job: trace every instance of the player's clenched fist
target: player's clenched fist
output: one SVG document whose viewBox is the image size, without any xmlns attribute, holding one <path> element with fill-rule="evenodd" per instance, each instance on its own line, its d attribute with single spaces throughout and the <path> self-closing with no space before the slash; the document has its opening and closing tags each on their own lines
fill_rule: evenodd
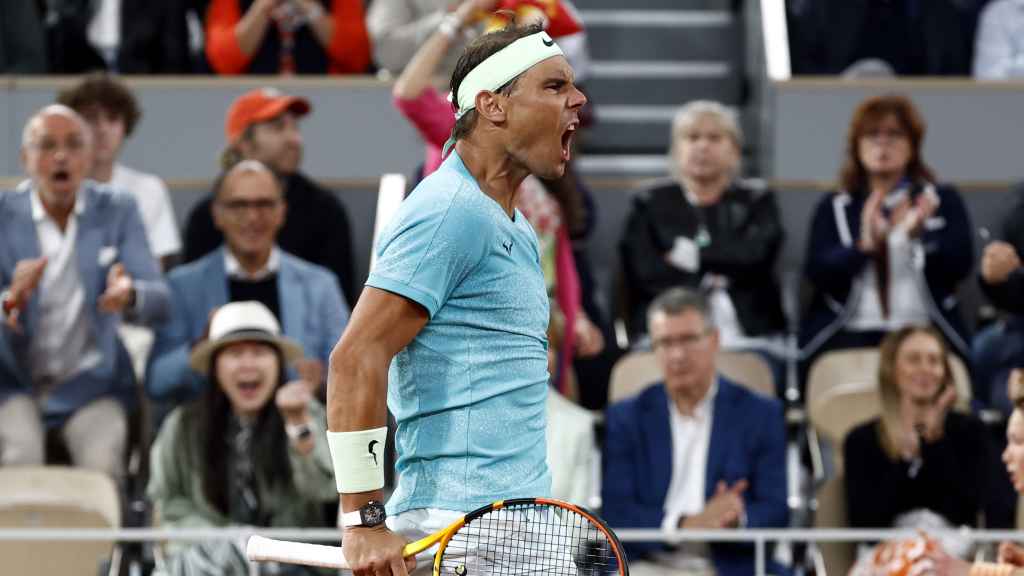
<svg viewBox="0 0 1024 576">
<path fill-rule="evenodd" d="M 403 550 L 407 541 L 382 525 L 374 527 L 353 527 L 345 529 L 343 536 L 343 547 L 345 556 L 355 576 L 406 576 L 416 567 L 415 557 L 403 558 Z"/>
</svg>

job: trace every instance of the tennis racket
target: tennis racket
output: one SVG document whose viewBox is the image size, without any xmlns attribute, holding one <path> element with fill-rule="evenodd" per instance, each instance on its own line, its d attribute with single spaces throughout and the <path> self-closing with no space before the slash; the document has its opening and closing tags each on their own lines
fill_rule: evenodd
<svg viewBox="0 0 1024 576">
<path fill-rule="evenodd" d="M 590 576 L 611 575 L 628 576 L 628 567 L 620 542 L 603 521 L 584 508 L 548 498 L 522 498 L 498 501 L 468 513 L 448 527 L 404 546 L 404 557 L 414 556 L 437 544 L 433 562 L 433 575 L 478 576 L 497 576 L 535 574 L 558 576 Z M 247 556 L 250 561 L 271 561 L 339 569 L 348 569 L 342 548 L 275 540 L 253 535 L 247 543 Z"/>
</svg>

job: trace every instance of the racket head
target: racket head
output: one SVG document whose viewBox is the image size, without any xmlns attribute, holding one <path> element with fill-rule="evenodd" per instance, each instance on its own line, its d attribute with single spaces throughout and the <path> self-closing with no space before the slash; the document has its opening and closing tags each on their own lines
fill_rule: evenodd
<svg viewBox="0 0 1024 576">
<path fill-rule="evenodd" d="M 612 530 L 599 517 L 583 507 L 550 498 L 521 498 L 498 501 L 470 512 L 446 530 L 434 558 L 433 576 L 506 576 L 532 574 L 543 574 L 547 576 L 628 576 L 628 565 L 622 545 Z"/>
</svg>

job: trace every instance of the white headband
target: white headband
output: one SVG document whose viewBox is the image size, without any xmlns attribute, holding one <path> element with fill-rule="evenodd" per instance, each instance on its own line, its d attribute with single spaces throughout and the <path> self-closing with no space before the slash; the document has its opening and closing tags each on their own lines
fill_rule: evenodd
<svg viewBox="0 0 1024 576">
<path fill-rule="evenodd" d="M 487 58 L 468 73 L 461 83 L 458 92 L 458 111 L 454 114 L 457 120 L 469 111 L 475 108 L 475 98 L 481 91 L 495 91 L 536 64 L 551 57 L 563 55 L 562 51 L 546 32 L 542 31 L 519 39 Z M 448 99 L 453 100 L 450 93 Z"/>
</svg>

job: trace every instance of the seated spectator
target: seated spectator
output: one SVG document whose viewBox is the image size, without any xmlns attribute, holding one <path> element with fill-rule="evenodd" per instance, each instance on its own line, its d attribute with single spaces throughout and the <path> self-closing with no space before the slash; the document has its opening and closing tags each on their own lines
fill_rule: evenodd
<svg viewBox="0 0 1024 576">
<path fill-rule="evenodd" d="M 610 406 L 607 412 L 602 496 L 604 517 L 611 526 L 658 529 L 781 528 L 788 525 L 784 419 L 780 402 L 765 398 L 718 374 L 715 365 L 720 336 L 711 318 L 711 307 L 699 293 L 673 287 L 651 302 L 648 318 L 650 335 L 664 381 L 642 391 L 637 397 Z M 648 542 L 626 544 L 631 574 L 704 574 L 712 568 L 720 576 L 754 573 L 754 551 L 751 545 L 676 545 Z"/>
<path fill-rule="evenodd" d="M 168 416 L 152 448 L 151 473 L 147 491 L 163 528 L 210 528 L 232 526 L 269 527 L 323 527 L 322 504 L 337 499 L 330 454 L 322 431 L 327 428 L 324 407 L 312 396 L 308 382 L 286 379 L 286 364 L 303 356 L 300 344 L 280 335 L 279 325 L 269 310 L 258 302 L 235 302 L 221 307 L 211 318 L 209 338 L 191 352 L 190 365 L 212 382 L 200 400 L 177 409 Z M 239 541 L 216 540 L 198 543 L 169 542 L 167 574 L 247 574 L 249 567 Z M 286 569 L 282 574 L 308 574 L 297 566 Z"/>
<path fill-rule="evenodd" d="M 47 70 L 47 58 L 45 50 L 45 40 L 42 22 L 35 2 L 5 2 L 2 8 L 4 17 L 0 19 L 0 36 L 3 40 L 0 44 L 0 75 L 13 74 L 45 74 Z"/>
<path fill-rule="evenodd" d="M 882 411 L 880 416 L 851 430 L 843 445 L 847 517 L 852 528 L 889 528 L 903 515 L 924 509 L 938 514 L 952 526 L 978 526 L 979 513 L 985 513 L 987 527 L 1010 527 L 1014 511 L 1000 509 L 995 497 L 998 466 L 985 426 L 976 417 L 951 410 L 957 396 L 948 354 L 943 336 L 934 329 L 910 326 L 891 333 L 882 343 L 878 374 Z"/>
<path fill-rule="evenodd" d="M 220 75 L 252 74 L 363 74 L 370 64 L 370 47 L 364 19 L 362 0 L 209 0 L 205 21 L 207 58 L 214 71 Z"/>
<path fill-rule="evenodd" d="M 86 119 L 93 131 L 93 161 L 89 175 L 93 180 L 108 185 L 115 190 L 131 192 L 140 210 L 151 252 L 159 259 L 165 271 L 172 266 L 181 251 L 181 241 L 166 184 L 157 176 L 132 169 L 118 162 L 126 138 L 131 136 L 142 114 L 137 101 L 130 89 L 119 80 L 105 73 L 95 73 L 57 95 L 59 102 L 73 109 Z"/>
<path fill-rule="evenodd" d="M 855 2 L 839 2 L 828 0 L 787 1 L 793 68 L 794 74 L 838 75 L 861 60 L 878 59 L 888 63 L 898 76 L 969 75 L 974 26 L 964 24 L 972 18 L 961 13 L 951 0 L 862 0 Z"/>
<path fill-rule="evenodd" d="M 187 13 L 205 0 L 162 0 L 156 3 L 145 0 L 48 0 L 39 4 L 44 6 L 50 72 L 72 74 L 106 69 L 131 74 L 179 74 L 193 71 Z"/>
<path fill-rule="evenodd" d="M 978 562 L 972 565 L 960 559 L 944 553 L 940 549 L 930 556 L 932 573 L 944 575 L 969 576 L 1024 576 L 1024 548 L 1013 542 L 1003 541 L 998 548 L 998 566 L 991 563 Z M 1024 493 L 1024 405 L 1020 396 L 1015 396 L 1014 409 L 1008 422 L 1006 432 L 1007 446 L 1002 455 L 1002 461 L 1018 494 Z"/>
<path fill-rule="evenodd" d="M 998 239 L 991 242 L 985 247 L 980 265 L 979 282 L 984 292 L 1003 316 L 977 334 L 972 345 L 972 357 L 974 394 L 982 404 L 998 409 L 1008 416 L 1013 408 L 1007 393 L 1007 384 L 1010 370 L 1024 366 L 1024 269 L 1020 258 L 1024 251 L 1024 186 L 1020 186 L 1015 193 L 1016 203 L 1006 214 Z"/>
<path fill-rule="evenodd" d="M 285 219 L 286 206 L 279 183 L 270 170 L 257 161 L 247 160 L 230 169 L 220 180 L 213 207 L 215 224 L 224 233 L 225 245 L 201 259 L 173 270 L 168 277 L 173 299 L 173 318 L 158 330 L 147 380 L 147 388 L 152 398 L 178 400 L 195 398 L 205 386 L 204 379 L 189 369 L 188 358 L 196 344 L 205 338 L 211 313 L 229 302 L 254 300 L 266 305 L 284 328 L 284 334 L 301 343 L 308 355 L 294 367 L 317 394 L 323 382 L 330 352 L 346 326 L 349 311 L 334 276 L 326 269 L 303 260 L 279 248 L 276 241 Z"/>
<path fill-rule="evenodd" d="M 45 461 L 45 434 L 51 430 L 60 434 L 74 464 L 107 472 L 119 480 L 122 476 L 127 432 L 126 409 L 135 399 L 136 383 L 131 364 L 117 333 L 122 320 L 148 324 L 164 321 L 169 311 L 168 289 L 147 246 L 144 229 L 133 199 L 85 180 L 91 156 L 91 132 L 81 116 L 63 105 L 50 105 L 34 114 L 23 130 L 22 161 L 29 178 L 16 192 L 0 193 L 0 305 L 3 326 L 0 331 L 0 425 L 0 465 L 42 465 Z"/>
<path fill-rule="evenodd" d="M 223 153 L 222 167 L 225 171 L 240 160 L 249 159 L 257 160 L 272 170 L 282 182 L 288 215 L 278 239 L 283 249 L 303 259 L 333 271 L 348 303 L 354 303 L 358 296 L 349 220 L 344 206 L 334 194 L 316 184 L 299 171 L 303 153 L 303 142 L 299 127 L 299 120 L 311 111 L 309 102 L 301 98 L 284 95 L 272 88 L 249 91 L 236 99 L 229 108 L 225 128 L 227 146 Z M 222 233 L 214 224 L 213 205 L 214 193 L 192 208 L 186 223 L 184 260 L 189 262 L 199 259 L 220 246 L 224 240 Z"/>
<path fill-rule="evenodd" d="M 631 332 L 642 334 L 645 327 L 644 313 L 653 299 L 669 287 L 679 285 L 707 291 L 714 320 L 726 350 L 747 347 L 763 348 L 778 340 L 786 326 L 779 285 L 774 271 L 784 234 L 774 194 L 757 183 L 738 179 L 743 137 L 735 113 L 714 101 L 692 101 L 678 110 L 673 121 L 669 156 L 673 180 L 644 191 L 635 198 L 620 245 L 630 308 Z"/>
<path fill-rule="evenodd" d="M 973 67 L 973 74 L 976 79 L 986 80 L 991 79 L 1008 79 L 1024 77 L 1024 3 L 1020 0 L 993 0 L 983 10 L 977 31 Z"/>
<path fill-rule="evenodd" d="M 815 293 L 802 322 L 800 341 L 806 369 L 817 355 L 832 349 L 876 346 L 888 332 L 910 325 L 935 324 L 957 354 L 967 359 L 969 337 L 960 315 L 956 291 L 973 267 L 972 230 L 963 201 L 954 186 L 937 184 L 933 173 L 921 156 L 926 124 L 910 100 L 897 94 L 867 98 L 855 111 L 847 134 L 846 156 L 840 177 L 841 188 L 823 198 L 816 207 L 808 238 L 804 272 Z"/>
<path fill-rule="evenodd" d="M 560 201 L 551 194 L 541 180 L 531 176 L 524 180 L 516 197 L 516 206 L 533 226 L 538 236 L 543 270 L 557 320 L 573 328 L 565 332 L 556 369 L 553 373 L 555 388 L 566 395 L 575 396 L 571 364 L 574 356 L 591 357 L 601 352 L 604 347 L 603 336 L 581 307 L 580 285 L 563 205 L 573 200 Z M 440 30 L 429 38 L 397 80 L 393 89 L 394 104 L 420 134 L 426 146 L 423 177 L 433 173 L 442 162 L 443 147 L 456 125 L 452 106 L 429 82 L 452 43 L 451 36 Z M 453 13 L 458 29 L 472 21 L 479 2 L 469 0 L 461 3 Z M 566 197 L 577 190 L 572 190 L 562 195 Z"/>
</svg>

